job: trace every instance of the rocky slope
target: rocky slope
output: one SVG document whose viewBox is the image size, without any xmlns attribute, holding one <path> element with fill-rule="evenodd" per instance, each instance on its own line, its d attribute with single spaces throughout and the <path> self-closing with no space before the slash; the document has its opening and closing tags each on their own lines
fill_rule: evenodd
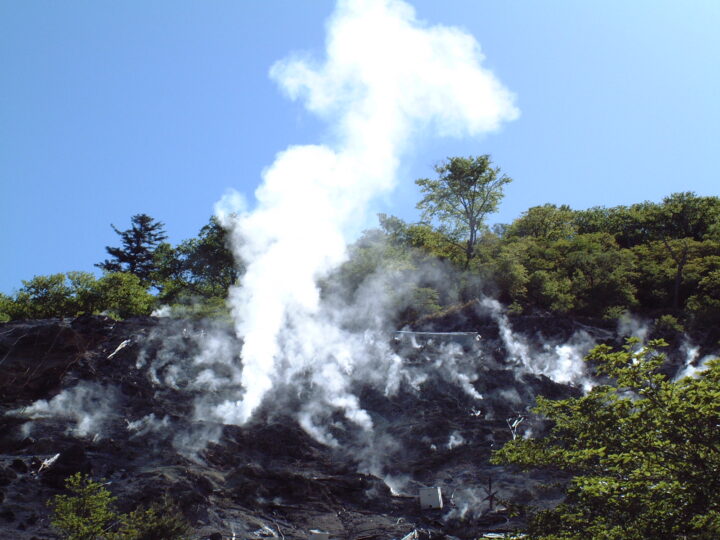
<svg viewBox="0 0 720 540">
<path fill-rule="evenodd" d="M 352 391 L 372 420 L 373 431 L 361 431 L 336 411 L 328 411 L 323 436 L 302 427 L 297 414 L 311 390 L 281 385 L 245 425 L 226 425 L 200 413 L 199 403 L 213 392 L 193 386 L 193 380 L 207 376 L 196 359 L 221 338 L 225 348 L 241 348 L 231 329 L 219 324 L 149 318 L 118 322 L 104 317 L 16 322 L 0 325 L 0 538 L 54 538 L 45 501 L 61 491 L 64 479 L 78 470 L 106 480 L 124 510 L 150 503 L 169 493 L 192 524 L 197 538 L 308 538 L 312 529 L 327 530 L 332 538 L 401 538 L 415 531 L 418 538 L 474 538 L 486 533 L 511 531 L 523 524 L 504 510 L 503 499 L 552 505 L 562 496 L 555 477 L 519 473 L 488 464 L 491 451 L 512 437 L 510 426 L 516 419 L 517 436 L 543 428 L 524 416 L 538 394 L 559 398 L 578 394 L 589 379 L 578 359 L 593 343 L 619 340 L 609 329 L 541 318 L 509 319 L 497 311 L 465 308 L 420 326 L 416 330 L 479 332 L 479 342 L 440 336 L 387 334 L 400 360 L 401 382 L 390 392 L 368 382 L 353 380 Z M 444 508 L 422 510 L 417 497 L 420 487 L 441 487 Z M 60 454 L 49 468 L 41 463 Z M 215 375 L 228 368 L 218 364 Z"/>
</svg>

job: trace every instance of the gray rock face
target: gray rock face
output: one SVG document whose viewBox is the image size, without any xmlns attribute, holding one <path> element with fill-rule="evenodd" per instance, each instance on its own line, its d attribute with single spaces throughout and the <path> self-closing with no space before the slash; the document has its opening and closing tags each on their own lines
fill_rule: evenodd
<svg viewBox="0 0 720 540">
<path fill-rule="evenodd" d="M 327 411 L 326 426 L 336 444 L 322 444 L 299 424 L 297 413 L 309 388 L 279 385 L 246 425 L 227 425 L 198 413 L 203 391 L 193 384 L 203 371 L 191 371 L 203 341 L 197 337 L 212 331 L 240 351 L 240 343 L 228 328 L 187 321 L 141 318 L 118 322 L 102 317 L 83 317 L 73 320 L 22 321 L 0 326 L 0 538 L 53 538 L 45 501 L 62 490 L 64 478 L 79 471 L 105 481 L 124 511 L 171 496 L 199 534 L 210 538 L 261 537 L 307 538 L 311 529 L 330 532 L 330 538 L 400 538 L 418 530 L 416 537 L 440 538 L 451 536 L 471 539 L 486 531 L 509 531 L 522 524 L 510 518 L 500 502 L 508 498 L 535 504 L 553 504 L 561 499 L 561 489 L 546 486 L 564 480 L 548 474 L 521 474 L 488 464 L 489 454 L 512 436 L 509 420 L 521 418 L 515 429 L 541 432 L 543 425 L 527 416 L 537 394 L 561 398 L 581 393 L 578 385 L 553 382 L 544 369 L 522 366 L 523 354 L 546 350 L 547 342 L 568 343 L 578 331 L 577 324 L 528 319 L 512 322 L 522 329 L 526 352 L 514 352 L 497 319 L 459 314 L 452 320 L 427 322 L 419 330 L 435 333 L 432 342 L 396 344 L 397 351 L 416 378 L 407 377 L 392 394 L 355 380 L 352 391 L 373 421 L 373 433 L 364 432 L 336 411 Z M 478 333 L 482 340 L 454 351 L 453 370 L 473 374 L 459 383 L 448 373 L 434 377 L 428 366 L 438 366 L 446 346 L 436 334 L 445 330 Z M 417 496 L 420 487 L 441 487 L 444 509 L 421 511 Z M 584 328 L 596 342 L 611 335 L 606 329 Z"/>
</svg>

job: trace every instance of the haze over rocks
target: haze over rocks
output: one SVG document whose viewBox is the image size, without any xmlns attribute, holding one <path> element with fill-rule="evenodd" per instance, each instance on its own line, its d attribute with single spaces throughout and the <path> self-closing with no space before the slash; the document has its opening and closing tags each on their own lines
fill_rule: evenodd
<svg viewBox="0 0 720 540">
<path fill-rule="evenodd" d="M 139 317 L 119 322 L 101 316 L 5 323 L 0 328 L 2 433 L 0 443 L 1 536 L 11 538 L 51 538 L 45 501 L 59 490 L 65 477 L 79 471 L 107 480 L 109 488 L 127 508 L 150 503 L 166 493 L 175 499 L 200 536 L 217 532 L 224 536 L 306 538 L 310 529 L 324 529 L 337 538 L 399 538 L 417 529 L 441 537 L 446 534 L 468 539 L 484 531 L 508 531 L 521 524 L 508 515 L 498 501 L 508 499 L 547 505 L 558 501 L 561 490 L 547 486 L 563 479 L 515 472 L 487 464 L 491 451 L 513 436 L 543 430 L 527 413 L 537 394 L 559 398 L 580 394 L 584 380 L 552 381 L 551 357 L 563 362 L 562 345 L 585 349 L 593 342 L 621 340 L 611 329 L 540 317 L 509 318 L 493 310 L 499 307 L 475 303 L 418 326 L 417 330 L 478 332 L 482 338 L 469 345 L 419 334 L 396 338 L 389 332 L 388 343 L 399 359 L 397 385 L 390 391 L 372 380 L 352 379 L 348 388 L 373 425 L 369 431 L 336 410 L 313 408 L 316 380 L 296 378 L 293 386 L 279 383 L 245 425 L 224 425 L 212 416 L 203 419 L 201 413 L 224 398 L 228 388 L 209 386 L 208 368 L 230 380 L 243 361 L 222 357 L 241 347 L 229 324 Z M 442 510 L 421 511 L 416 497 L 420 487 L 440 486 L 446 503 Z M 303 423 L 303 411 L 313 411 L 313 424 Z M 211 342 L 217 362 L 213 367 L 206 348 Z M 545 355 L 542 365 L 522 364 Z M 679 348 L 674 352 L 678 366 L 684 362 Z M 42 462 L 56 458 L 40 472 Z"/>
</svg>

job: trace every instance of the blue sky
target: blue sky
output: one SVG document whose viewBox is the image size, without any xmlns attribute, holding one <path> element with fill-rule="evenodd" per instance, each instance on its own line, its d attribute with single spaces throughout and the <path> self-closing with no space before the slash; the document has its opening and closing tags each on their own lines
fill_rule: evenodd
<svg viewBox="0 0 720 540">
<path fill-rule="evenodd" d="M 250 198 L 264 170 L 287 145 L 322 142 L 328 139 L 327 126 L 284 96 L 268 76 L 270 65 L 296 51 L 322 56 L 325 20 L 334 8 L 331 0 L 296 1 L 32 1 L 0 0 L 0 253 L 0 291 L 10 293 L 32 276 L 72 270 L 94 271 L 93 264 L 105 258 L 104 246 L 119 243 L 109 224 L 125 229 L 132 214 L 146 213 L 163 222 L 173 244 L 195 235 L 212 214 L 214 204 L 231 187 Z M 581 208 L 657 200 L 676 191 L 694 191 L 702 195 L 720 195 L 720 1 L 544 1 L 411 0 L 419 18 L 431 24 L 457 25 L 476 37 L 486 57 L 485 64 L 515 95 L 521 116 L 497 132 L 474 139 L 440 139 L 427 136 L 417 141 L 401 166 L 401 183 L 392 195 L 376 204 L 376 210 L 416 220 L 414 178 L 432 175 L 432 165 L 447 156 L 488 154 L 512 179 L 500 210 L 489 222 L 509 222 L 530 206 L 551 202 Z"/>
</svg>

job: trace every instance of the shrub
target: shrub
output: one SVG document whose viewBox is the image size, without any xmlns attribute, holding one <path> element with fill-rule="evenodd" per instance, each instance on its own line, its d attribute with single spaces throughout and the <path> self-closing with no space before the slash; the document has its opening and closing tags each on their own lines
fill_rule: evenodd
<svg viewBox="0 0 720 540">
<path fill-rule="evenodd" d="M 69 495 L 62 494 L 54 497 L 49 503 L 53 516 L 50 524 L 67 540 L 94 540 L 100 538 L 112 538 L 108 534 L 108 530 L 117 522 L 119 517 L 114 508 L 115 497 L 99 483 L 80 473 L 77 473 L 66 479 L 65 486 L 70 491 Z"/>
<path fill-rule="evenodd" d="M 154 305 L 155 299 L 146 289 L 139 278 L 135 274 L 117 272 L 107 274 L 97 281 L 97 288 L 99 295 L 99 308 L 114 317 L 121 319 L 138 315 L 149 315 Z"/>
<path fill-rule="evenodd" d="M 58 531 L 64 540 L 180 540 L 188 538 L 190 527 L 178 509 L 167 499 L 146 509 L 137 509 L 127 514 L 118 513 L 114 505 L 116 499 L 103 485 L 80 473 L 76 474 L 66 479 L 65 486 L 70 493 L 58 495 L 52 498 L 48 504 L 52 511 L 51 525 Z"/>
<path fill-rule="evenodd" d="M 669 314 L 665 314 L 654 320 L 653 335 L 658 336 L 664 336 L 671 339 L 684 334 L 685 330 L 682 324 L 678 320 L 677 318 Z"/>
<path fill-rule="evenodd" d="M 118 538 L 133 540 L 171 540 L 187 538 L 191 531 L 188 524 L 178 509 L 167 497 L 162 502 L 154 504 L 148 509 L 136 509 L 123 517 Z"/>
<path fill-rule="evenodd" d="M 36 319 L 55 317 L 73 317 L 83 313 L 88 314 L 104 312 L 115 318 L 124 318 L 140 315 L 149 315 L 155 303 L 155 298 L 135 275 L 126 273 L 109 273 L 98 279 L 88 272 L 67 272 L 44 276 L 35 276 L 32 280 L 23 281 L 23 286 L 14 296 L 0 295 L 0 322 L 27 318 Z"/>
</svg>

